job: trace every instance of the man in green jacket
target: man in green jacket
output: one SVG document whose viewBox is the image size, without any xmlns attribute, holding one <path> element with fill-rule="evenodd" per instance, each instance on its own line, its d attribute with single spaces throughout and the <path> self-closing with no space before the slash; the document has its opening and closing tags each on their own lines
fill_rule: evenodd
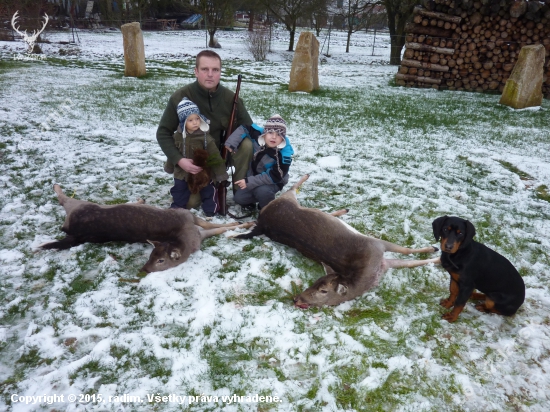
<svg viewBox="0 0 550 412">
<path fill-rule="evenodd" d="M 220 84 L 221 70 L 221 57 L 212 50 L 203 50 L 197 55 L 195 71 L 196 81 L 181 88 L 171 95 L 158 127 L 156 137 L 161 148 L 168 158 L 165 168 L 168 173 L 173 173 L 174 165 L 178 165 L 185 171 L 192 174 L 200 172 L 201 168 L 193 164 L 193 160 L 184 158 L 174 143 L 174 133 L 182 133 L 178 130 L 179 122 L 177 111 L 177 106 L 184 96 L 197 105 L 201 113 L 210 120 L 210 133 L 219 149 L 223 134 L 227 129 L 234 98 L 234 92 Z M 247 147 L 240 147 L 238 152 L 231 157 L 235 168 L 234 181 L 245 178 L 253 153 L 252 143 L 248 142 Z M 252 120 L 245 107 L 243 101 L 239 97 L 237 106 L 236 119 L 236 125 L 252 125 Z M 200 197 L 194 194 L 188 204 L 188 208 L 200 206 Z"/>
</svg>

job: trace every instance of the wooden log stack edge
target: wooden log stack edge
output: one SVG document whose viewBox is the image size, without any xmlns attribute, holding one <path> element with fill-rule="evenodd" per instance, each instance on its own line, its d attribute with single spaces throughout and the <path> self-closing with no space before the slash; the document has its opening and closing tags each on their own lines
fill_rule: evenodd
<svg viewBox="0 0 550 412">
<path fill-rule="evenodd" d="M 522 46 L 542 43 L 547 51 L 544 67 L 543 95 L 550 99 L 550 0 L 505 0 L 493 2 L 478 0 L 425 0 L 422 6 L 415 7 L 412 21 L 406 25 L 406 42 L 402 61 L 396 77 L 396 84 L 409 87 L 429 87 L 438 89 L 501 92 L 514 66 Z"/>
</svg>

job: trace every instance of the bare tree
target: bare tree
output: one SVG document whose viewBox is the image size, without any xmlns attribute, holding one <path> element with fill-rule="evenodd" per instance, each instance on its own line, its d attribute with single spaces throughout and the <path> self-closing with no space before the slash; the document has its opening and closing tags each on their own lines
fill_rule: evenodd
<svg viewBox="0 0 550 412">
<path fill-rule="evenodd" d="M 372 14 L 373 10 L 377 4 L 374 0 L 344 0 L 341 2 L 337 2 L 337 7 L 333 9 L 334 15 L 338 16 L 345 22 L 347 34 L 346 53 L 349 53 L 351 37 L 353 33 L 366 28 L 369 14 Z"/>
<path fill-rule="evenodd" d="M 262 13 L 265 11 L 265 7 L 262 2 L 263 1 L 257 0 L 246 0 L 239 2 L 237 9 L 246 11 L 249 17 L 248 27 L 248 31 L 254 31 L 254 23 L 257 15 Z"/>
<path fill-rule="evenodd" d="M 306 16 L 306 11 L 311 0 L 262 0 L 266 8 L 274 14 L 279 20 L 283 22 L 287 30 L 290 34 L 289 45 L 288 51 L 294 51 L 294 42 L 297 24 L 298 19 Z"/>
<path fill-rule="evenodd" d="M 209 37 L 208 47 L 215 47 L 216 43 L 214 38 L 215 34 L 219 28 L 225 25 L 229 18 L 233 19 L 233 5 L 231 0 L 200 0 L 198 7 L 204 17 L 207 31 L 208 31 Z"/>
<path fill-rule="evenodd" d="M 304 15 L 306 15 L 310 18 L 312 26 L 316 33 L 316 36 L 319 37 L 321 32 L 323 28 L 327 26 L 329 19 L 329 4 L 330 0 L 311 0 L 304 11 Z"/>
<path fill-rule="evenodd" d="M 382 0 L 379 2 L 385 6 L 388 18 L 388 26 L 390 34 L 391 49 L 390 52 L 390 65 L 399 65 L 401 62 L 401 52 L 405 42 L 405 25 L 412 16 L 414 7 L 419 4 L 421 4 L 421 0 Z"/>
<path fill-rule="evenodd" d="M 245 41 L 246 46 L 247 50 L 251 53 L 255 61 L 264 61 L 266 57 L 269 50 L 269 34 L 268 30 L 264 29 L 260 30 L 251 31 L 247 33 L 248 35 Z"/>
</svg>

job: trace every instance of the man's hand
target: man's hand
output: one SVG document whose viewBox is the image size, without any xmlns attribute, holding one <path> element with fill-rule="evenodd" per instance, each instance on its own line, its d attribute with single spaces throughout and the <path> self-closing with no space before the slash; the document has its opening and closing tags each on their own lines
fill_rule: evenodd
<svg viewBox="0 0 550 412">
<path fill-rule="evenodd" d="M 179 160 L 178 165 L 185 171 L 192 174 L 196 174 L 202 171 L 203 169 L 199 166 L 195 165 L 192 159 L 189 159 L 183 158 Z"/>
<path fill-rule="evenodd" d="M 242 179 L 235 182 L 235 184 L 239 186 L 240 189 L 245 189 L 247 186 L 245 179 Z"/>
</svg>

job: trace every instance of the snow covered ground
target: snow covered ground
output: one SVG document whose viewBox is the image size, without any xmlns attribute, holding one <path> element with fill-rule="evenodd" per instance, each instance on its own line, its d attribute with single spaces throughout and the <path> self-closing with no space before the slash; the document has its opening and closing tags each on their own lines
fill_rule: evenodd
<svg viewBox="0 0 550 412">
<path fill-rule="evenodd" d="M 201 250 L 178 268 L 148 275 L 138 283 L 119 282 L 119 278 L 133 278 L 152 250 L 148 245 L 82 245 L 67 251 L 37 251 L 35 246 L 60 236 L 64 214 L 51 186 L 57 181 L 69 195 L 103 204 L 135 201 L 139 197 L 160 208 L 169 206 L 170 177 L 162 171 L 163 155 L 155 140 L 155 130 L 170 93 L 192 80 L 193 57 L 206 45 L 203 31 L 144 32 L 148 74 L 144 79 L 123 78 L 122 38 L 119 31 L 78 32 L 80 43 L 66 44 L 73 36 L 69 32 L 48 33 L 42 61 L 17 60 L 25 50 L 23 42 L 0 42 L 0 392 L 0 410 L 126 411 L 143 410 L 265 410 L 542 411 L 550 410 L 550 295 L 549 288 L 550 202 L 543 198 L 550 184 L 550 122 L 548 102 L 533 110 L 515 111 L 498 105 L 498 96 L 392 87 L 396 67 L 389 66 L 389 36 L 378 34 L 374 49 L 372 34 L 354 33 L 350 53 L 345 53 L 345 34 L 332 32 L 329 57 L 322 55 L 319 70 L 321 90 L 313 94 L 286 92 L 292 57 L 286 31 L 275 31 L 267 62 L 253 62 L 245 47 L 244 31 L 218 32 L 224 66 L 222 82 L 233 89 L 238 73 L 245 75 L 241 94 L 253 119 L 260 124 L 276 112 L 287 120 L 289 135 L 296 152 L 291 171 L 291 183 L 307 172 L 312 174 L 298 195 L 302 204 L 324 210 L 351 209 L 343 219 L 361 232 L 414 248 L 436 243 L 430 228 L 434 218 L 445 214 L 462 216 L 476 224 L 478 239 L 508 257 L 523 275 L 527 288 L 526 303 L 511 319 L 478 313 L 470 302 L 454 325 L 441 320 L 440 299 L 448 294 L 448 275 L 438 266 L 389 270 L 378 288 L 337 307 L 302 311 L 293 307 L 289 295 L 322 275 L 322 268 L 291 249 L 263 238 L 240 242 L 223 236 L 206 240 Z M 326 53 L 326 32 L 318 38 Z"/>
</svg>

